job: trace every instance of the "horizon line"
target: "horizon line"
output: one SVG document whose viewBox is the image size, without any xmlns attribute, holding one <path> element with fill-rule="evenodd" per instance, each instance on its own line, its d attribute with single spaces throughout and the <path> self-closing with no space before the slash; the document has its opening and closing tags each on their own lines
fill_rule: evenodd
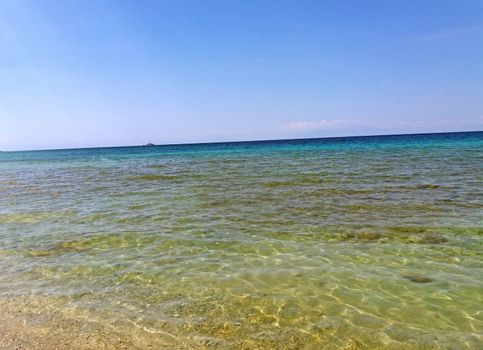
<svg viewBox="0 0 483 350">
<path fill-rule="evenodd" d="M 5 151 L 0 150 L 0 153 L 29 152 L 55 151 L 72 150 L 104 149 L 136 147 L 155 147 L 178 146 L 208 145 L 217 144 L 251 143 L 264 142 L 289 141 L 302 141 L 306 140 L 329 139 L 363 138 L 368 137 L 400 136 L 421 135 L 444 134 L 475 133 L 483 132 L 483 130 L 470 130 L 466 131 L 450 131 L 428 132 L 381 134 L 359 135 L 331 136 L 290 138 L 272 139 L 239 140 L 225 141 L 188 142 L 177 143 L 155 144 L 152 146 L 146 146 L 152 142 L 140 145 L 107 146 L 79 147 L 54 148 L 38 149 L 29 149 Z"/>
</svg>

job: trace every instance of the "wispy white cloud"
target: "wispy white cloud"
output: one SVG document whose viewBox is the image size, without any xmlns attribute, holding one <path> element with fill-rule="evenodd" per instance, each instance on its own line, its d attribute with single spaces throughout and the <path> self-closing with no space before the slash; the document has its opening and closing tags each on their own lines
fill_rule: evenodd
<svg viewBox="0 0 483 350">
<path fill-rule="evenodd" d="M 317 121 L 303 121 L 293 122 L 283 125 L 282 129 L 292 134 L 293 133 L 304 133 L 328 131 L 339 132 L 349 131 L 352 132 L 397 132 L 416 132 L 449 131 L 482 130 L 483 126 L 483 116 L 475 117 L 462 117 L 449 120 L 440 120 L 436 118 L 429 120 L 419 120 L 415 119 L 399 120 L 378 120 L 364 121 L 357 119 L 324 119 Z"/>
<path fill-rule="evenodd" d="M 284 129 L 291 131 L 308 132 L 312 131 L 335 130 L 342 129 L 359 125 L 360 121 L 357 119 L 322 119 L 318 121 L 306 121 L 294 122 L 284 125 Z"/>
<path fill-rule="evenodd" d="M 476 25 L 468 26 L 439 31 L 427 34 L 420 36 L 418 39 L 422 41 L 431 41 L 446 40 L 460 37 L 469 34 L 476 32 L 483 31 L 483 23 L 481 23 Z"/>
<path fill-rule="evenodd" d="M 449 120 L 440 120 L 436 118 L 429 120 L 407 120 L 374 122 L 371 126 L 376 127 L 382 130 L 406 130 L 410 131 L 425 130 L 452 130 L 456 131 L 461 130 L 479 130 L 483 125 L 483 116 L 479 116 L 475 117 L 462 117 Z"/>
</svg>

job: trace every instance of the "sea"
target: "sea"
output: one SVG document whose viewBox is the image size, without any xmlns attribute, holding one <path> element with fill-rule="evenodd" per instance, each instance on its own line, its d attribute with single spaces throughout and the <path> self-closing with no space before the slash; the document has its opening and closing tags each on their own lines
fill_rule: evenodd
<svg viewBox="0 0 483 350">
<path fill-rule="evenodd" d="M 174 349 L 483 349 L 483 132 L 446 133 L 219 143 L 9 152 L 0 152 L 0 312 L 25 320 L 34 329 L 67 330 L 72 338 L 82 333 L 97 338 L 97 344 L 113 346 L 113 341 L 128 342 L 133 348 Z"/>
</svg>

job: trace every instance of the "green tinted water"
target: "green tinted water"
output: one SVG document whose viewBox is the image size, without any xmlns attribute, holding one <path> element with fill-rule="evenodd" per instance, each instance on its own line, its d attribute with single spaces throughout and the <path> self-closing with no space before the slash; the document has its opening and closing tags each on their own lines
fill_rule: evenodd
<svg viewBox="0 0 483 350">
<path fill-rule="evenodd" d="M 483 202 L 482 173 L 483 145 L 481 133 L 467 140 L 413 139 L 383 143 L 355 141 L 344 144 L 318 143 L 299 145 L 270 144 L 247 148 L 235 144 L 213 150 L 192 148 L 143 152 L 137 150 L 75 151 L 59 156 L 54 152 L 9 155 L 0 160 L 0 289 L 2 303 L 21 302 L 23 310 L 59 310 L 68 318 L 86 318 L 95 323 L 111 326 L 147 346 L 162 337 L 179 348 L 338 349 L 477 349 L 483 347 L 483 229 L 482 214 Z M 36 307 L 30 298 L 42 300 Z"/>
</svg>

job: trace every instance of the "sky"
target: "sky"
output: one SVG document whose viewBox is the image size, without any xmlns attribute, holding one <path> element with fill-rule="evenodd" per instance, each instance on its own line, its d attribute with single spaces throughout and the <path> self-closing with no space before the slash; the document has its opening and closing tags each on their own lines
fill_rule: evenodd
<svg viewBox="0 0 483 350">
<path fill-rule="evenodd" d="M 483 0 L 456 0 L 278 1 L 210 1 L 134 1 L 49 1 L 1 0 L 0 5 L 0 150 L 38 149 L 196 142 L 430 132 L 483 130 Z"/>
</svg>

